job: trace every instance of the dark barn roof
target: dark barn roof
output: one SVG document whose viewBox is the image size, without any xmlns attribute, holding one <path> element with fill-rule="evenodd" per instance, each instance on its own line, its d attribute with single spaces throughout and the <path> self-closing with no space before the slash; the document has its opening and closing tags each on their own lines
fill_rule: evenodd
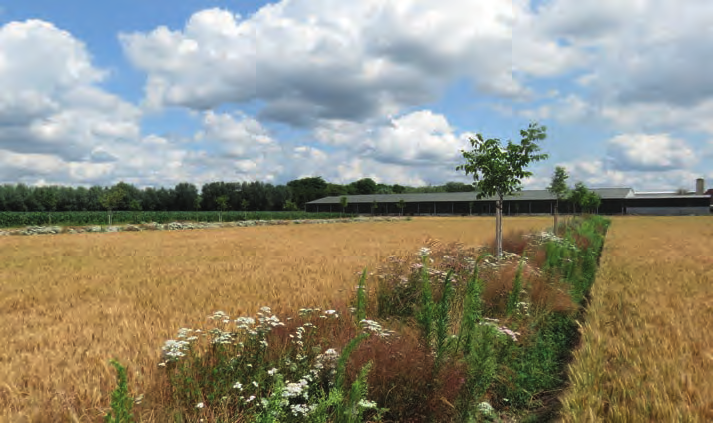
<svg viewBox="0 0 713 423">
<path fill-rule="evenodd" d="M 460 192 L 456 193 L 420 193 L 357 195 L 346 195 L 349 204 L 360 203 L 397 203 L 402 199 L 405 203 L 436 202 L 451 202 L 494 201 L 495 197 L 486 198 L 479 200 L 476 199 L 476 193 L 472 192 Z M 519 200 L 522 201 L 554 200 L 557 198 L 546 190 L 525 190 L 515 195 L 504 197 L 505 201 Z M 599 189 L 592 189 L 603 199 L 621 199 L 635 197 L 632 188 L 601 188 Z M 306 204 L 340 204 L 340 200 L 342 196 L 331 196 L 309 202 Z"/>
</svg>

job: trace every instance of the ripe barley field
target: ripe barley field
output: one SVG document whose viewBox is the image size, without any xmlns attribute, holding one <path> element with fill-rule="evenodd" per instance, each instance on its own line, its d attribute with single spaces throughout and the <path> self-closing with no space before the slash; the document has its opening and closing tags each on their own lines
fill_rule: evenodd
<svg viewBox="0 0 713 423">
<path fill-rule="evenodd" d="M 182 327 L 203 328 L 212 312 L 222 310 L 231 316 L 252 315 L 264 304 L 276 310 L 293 310 L 309 306 L 325 306 L 347 299 L 358 280 L 357 274 L 366 266 L 372 268 L 391 255 L 416 252 L 428 236 L 447 242 L 457 241 L 474 247 L 491 241 L 495 225 L 493 217 L 451 218 L 415 218 L 411 221 L 316 225 L 299 225 L 195 231 L 83 234 L 0 238 L 0 422 L 99 421 L 108 410 L 111 392 L 116 386 L 116 372 L 109 362 L 114 356 L 127 367 L 130 392 L 135 395 L 146 392 L 159 377 L 160 347 Z M 552 223 L 549 217 L 505 218 L 505 231 L 543 229 Z M 149 397 L 135 409 L 143 416 L 151 414 L 152 402 Z M 145 421 L 160 421 L 156 416 Z"/>
<path fill-rule="evenodd" d="M 564 398 L 563 420 L 569 422 L 708 422 L 713 421 L 713 287 L 713 217 L 615 217 L 608 232 L 597 280 L 592 289 L 592 299 L 582 331 L 582 343 L 570 368 L 570 380 L 572 384 Z"/>
</svg>

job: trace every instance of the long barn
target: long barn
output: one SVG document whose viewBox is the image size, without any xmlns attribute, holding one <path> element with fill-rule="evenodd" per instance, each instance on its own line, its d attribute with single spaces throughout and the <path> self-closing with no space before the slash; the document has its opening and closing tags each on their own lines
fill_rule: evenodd
<svg viewBox="0 0 713 423">
<path fill-rule="evenodd" d="M 474 192 L 453 193 L 348 195 L 346 208 L 342 211 L 341 196 L 326 197 L 306 203 L 306 212 L 345 212 L 351 214 L 402 215 L 409 216 L 438 215 L 495 215 L 495 197 L 477 200 Z M 711 213 L 711 196 L 702 193 L 682 195 L 671 193 L 636 193 L 632 188 L 601 188 L 592 190 L 601 197 L 601 203 L 596 213 L 610 215 L 632 214 L 643 215 L 707 215 Z M 503 208 L 504 215 L 534 215 L 553 214 L 556 206 L 556 198 L 546 190 L 525 190 L 515 195 L 505 197 Z M 569 202 L 559 201 L 558 213 L 573 213 L 573 207 Z"/>
</svg>

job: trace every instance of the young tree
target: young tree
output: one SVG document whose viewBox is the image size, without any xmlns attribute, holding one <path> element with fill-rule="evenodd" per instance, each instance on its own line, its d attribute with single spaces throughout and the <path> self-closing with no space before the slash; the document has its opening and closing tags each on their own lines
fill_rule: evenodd
<svg viewBox="0 0 713 423">
<path fill-rule="evenodd" d="M 108 215 L 108 225 L 111 226 L 112 224 L 112 211 L 116 209 L 123 200 L 126 194 L 124 190 L 119 186 L 115 186 L 105 192 L 100 198 L 100 202 L 103 207 L 107 209 Z"/>
<path fill-rule="evenodd" d="M 219 213 L 219 222 L 223 223 L 222 222 L 222 214 L 228 207 L 228 202 L 229 198 L 227 195 L 218 196 L 215 200 Z"/>
<path fill-rule="evenodd" d="M 600 205 L 601 203 L 601 197 L 593 191 L 589 190 L 585 197 L 584 197 L 582 205 L 582 209 L 587 211 L 589 213 L 595 213 Z"/>
<path fill-rule="evenodd" d="M 299 206 L 298 208 L 297 204 L 290 200 L 286 200 L 283 206 L 283 210 L 288 211 L 299 211 Z"/>
<path fill-rule="evenodd" d="M 378 208 L 378 204 L 376 200 L 374 200 L 372 204 L 372 215 L 375 215 L 376 209 Z"/>
<path fill-rule="evenodd" d="M 589 193 L 588 189 L 583 182 L 577 182 L 574 188 L 569 192 L 568 199 L 573 205 L 573 212 L 576 213 L 576 207 L 579 206 L 580 208 L 580 213 L 583 212 L 583 206 L 586 202 L 586 198 Z"/>
<path fill-rule="evenodd" d="M 554 214 L 554 222 L 553 231 L 556 233 L 558 222 L 558 215 L 559 201 L 564 199 L 567 197 L 568 189 L 566 182 L 569 177 L 564 167 L 556 166 L 550 185 L 546 188 L 550 193 L 556 197 L 556 200 Z"/>
<path fill-rule="evenodd" d="M 403 210 L 405 207 L 405 201 L 402 199 L 400 199 L 397 205 L 397 206 L 400 210 L 400 215 L 403 216 Z"/>
<path fill-rule="evenodd" d="M 346 196 L 342 196 L 340 199 L 340 203 L 342 207 L 342 216 L 344 215 L 346 207 L 348 206 L 348 199 Z"/>
<path fill-rule="evenodd" d="M 518 145 L 509 141 L 506 148 L 502 148 L 500 139 L 485 139 L 479 134 L 469 140 L 474 150 L 470 151 L 462 150 L 462 154 L 467 163 L 456 167 L 456 170 L 464 170 L 467 176 L 472 174 L 474 180 L 473 184 L 476 189 L 478 199 L 495 196 L 496 202 L 496 253 L 498 258 L 502 258 L 502 209 L 504 196 L 513 194 L 522 190 L 521 179 L 532 176 L 532 172 L 525 170 L 530 163 L 546 159 L 548 154 L 536 154 L 541 150 L 536 142 L 546 140 L 546 127 L 531 122 L 527 130 L 520 130 L 521 141 Z"/>
</svg>

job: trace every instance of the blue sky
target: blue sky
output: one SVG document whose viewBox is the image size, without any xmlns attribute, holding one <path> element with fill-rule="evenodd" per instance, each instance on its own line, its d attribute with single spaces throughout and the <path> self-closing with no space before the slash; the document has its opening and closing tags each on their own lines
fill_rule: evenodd
<svg viewBox="0 0 713 423">
<path fill-rule="evenodd" d="M 567 167 L 572 179 L 596 187 L 627 186 L 639 190 L 692 189 L 696 177 L 712 180 L 713 135 L 713 54 L 713 5 L 706 1 L 640 0 L 481 0 L 421 0 L 344 2 L 335 0 L 285 0 L 281 2 L 128 0 L 121 2 L 27 0 L 0 5 L 0 183 L 107 185 L 123 180 L 142 186 L 168 186 L 185 181 L 201 184 L 215 180 L 283 183 L 304 176 L 322 176 L 330 182 L 346 183 L 366 176 L 388 184 L 426 185 L 469 180 L 454 170 L 473 133 L 519 141 L 519 130 L 534 120 L 549 127 L 543 147 L 551 158 L 531 168 L 536 174 L 525 183 L 526 188 L 544 188 L 556 164 Z"/>
</svg>

